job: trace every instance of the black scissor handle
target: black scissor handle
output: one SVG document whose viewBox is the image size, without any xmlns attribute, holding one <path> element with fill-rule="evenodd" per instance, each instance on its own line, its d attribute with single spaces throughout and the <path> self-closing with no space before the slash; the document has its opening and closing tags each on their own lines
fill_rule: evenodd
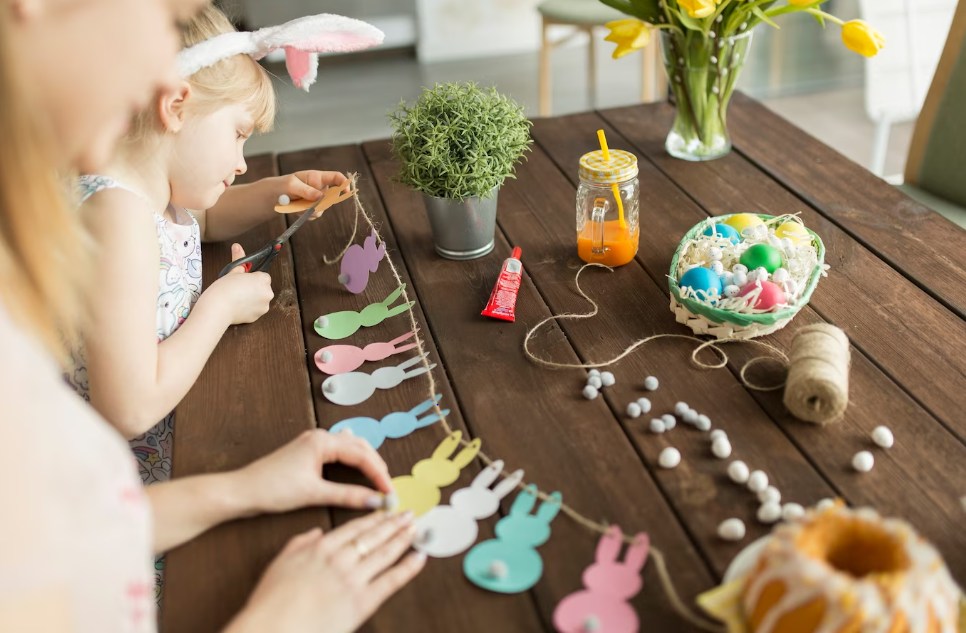
<svg viewBox="0 0 966 633">
<path fill-rule="evenodd" d="M 274 259 L 282 248 L 282 243 L 277 241 L 272 244 L 268 245 L 249 255 L 231 262 L 222 269 L 217 277 L 221 278 L 239 266 L 243 266 L 246 272 L 256 271 L 261 272 L 267 271 Z"/>
</svg>

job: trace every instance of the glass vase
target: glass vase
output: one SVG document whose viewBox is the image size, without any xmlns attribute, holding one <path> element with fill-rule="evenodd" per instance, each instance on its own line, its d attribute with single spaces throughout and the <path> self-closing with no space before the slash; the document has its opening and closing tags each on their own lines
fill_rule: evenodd
<svg viewBox="0 0 966 633">
<path fill-rule="evenodd" d="M 669 154 L 680 159 L 692 161 L 708 161 L 725 155 L 732 149 L 727 127 L 727 108 L 739 74 L 744 63 L 752 40 L 752 30 L 736 35 L 720 36 L 712 29 L 708 34 L 698 31 L 687 30 L 683 32 L 661 31 L 661 38 L 663 57 L 670 87 L 676 103 L 676 114 L 672 128 L 667 137 L 665 147 Z"/>
</svg>

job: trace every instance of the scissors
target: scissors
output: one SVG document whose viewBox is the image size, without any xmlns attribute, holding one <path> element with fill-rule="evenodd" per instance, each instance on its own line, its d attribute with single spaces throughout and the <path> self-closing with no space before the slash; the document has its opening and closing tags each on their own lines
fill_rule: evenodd
<svg viewBox="0 0 966 633">
<path fill-rule="evenodd" d="M 302 200 L 276 205 L 275 210 L 280 213 L 291 213 L 303 211 L 300 217 L 289 226 L 281 235 L 265 246 L 253 253 L 230 263 L 221 270 L 218 277 L 223 277 L 237 267 L 242 266 L 246 272 L 257 271 L 263 272 L 268 270 L 272 262 L 279 253 L 282 247 L 296 231 L 310 219 L 320 216 L 326 209 L 355 195 L 355 190 L 340 190 L 335 187 L 329 187 L 321 198 L 314 201 Z M 279 198 L 281 203 L 285 198 Z"/>
</svg>

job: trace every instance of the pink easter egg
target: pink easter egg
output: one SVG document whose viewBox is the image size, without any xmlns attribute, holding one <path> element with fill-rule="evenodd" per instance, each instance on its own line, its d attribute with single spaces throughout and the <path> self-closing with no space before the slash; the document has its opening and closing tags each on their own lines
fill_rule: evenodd
<svg viewBox="0 0 966 633">
<path fill-rule="evenodd" d="M 784 290 L 778 285 L 770 281 L 761 282 L 761 291 L 754 306 L 757 309 L 766 310 L 770 310 L 779 305 L 785 304 L 786 300 L 786 296 Z M 740 296 L 746 296 L 757 288 L 757 282 L 749 282 L 740 290 Z"/>
</svg>

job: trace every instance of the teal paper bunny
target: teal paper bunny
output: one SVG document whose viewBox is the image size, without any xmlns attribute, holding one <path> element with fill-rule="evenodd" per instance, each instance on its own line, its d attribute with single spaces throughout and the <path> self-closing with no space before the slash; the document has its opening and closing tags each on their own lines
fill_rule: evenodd
<svg viewBox="0 0 966 633">
<path fill-rule="evenodd" d="M 495 529 L 497 538 L 480 543 L 473 547 L 464 559 L 464 572 L 468 579 L 479 587 L 496 592 L 509 594 L 523 592 L 533 587 L 542 575 L 543 565 L 541 557 L 535 548 L 547 542 L 551 534 L 550 523 L 559 512 L 563 500 L 560 492 L 550 494 L 550 500 L 542 503 L 535 514 L 530 514 L 537 500 L 535 486 L 530 485 L 518 494 L 514 501 L 509 514 L 498 522 Z"/>
<path fill-rule="evenodd" d="M 368 417 L 355 417 L 340 421 L 328 429 L 332 433 L 347 431 L 367 441 L 374 449 L 378 449 L 383 443 L 386 438 L 401 438 L 419 429 L 430 425 L 442 419 L 435 412 L 421 418 L 416 417 L 430 410 L 442 398 L 441 394 L 436 394 L 434 398 L 423 402 L 407 412 L 393 412 L 383 417 L 381 421 Z M 449 410 L 445 408 L 442 412 L 444 417 L 449 414 Z"/>
</svg>

